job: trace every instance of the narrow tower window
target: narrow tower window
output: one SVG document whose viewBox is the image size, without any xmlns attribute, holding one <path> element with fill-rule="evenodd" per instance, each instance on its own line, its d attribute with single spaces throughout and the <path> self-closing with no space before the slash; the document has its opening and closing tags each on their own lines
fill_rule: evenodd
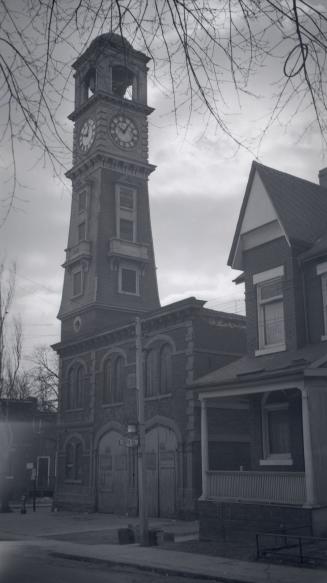
<svg viewBox="0 0 327 583">
<path fill-rule="evenodd" d="M 139 291 L 138 278 L 138 270 L 134 269 L 122 267 L 120 270 L 119 276 L 120 283 L 120 287 L 119 291 L 125 293 L 136 295 L 138 295 Z"/>
<path fill-rule="evenodd" d="M 136 193 L 135 189 L 121 185 L 117 185 L 116 190 L 116 206 L 117 228 L 117 235 L 119 239 L 135 242 L 136 240 Z"/>
</svg>

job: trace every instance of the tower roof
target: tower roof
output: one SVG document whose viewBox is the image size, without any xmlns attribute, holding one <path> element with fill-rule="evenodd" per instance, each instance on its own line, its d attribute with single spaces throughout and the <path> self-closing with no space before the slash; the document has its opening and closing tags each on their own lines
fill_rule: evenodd
<svg viewBox="0 0 327 583">
<path fill-rule="evenodd" d="M 121 35 L 113 32 L 107 32 L 109 33 L 104 33 L 96 37 L 91 43 L 84 53 L 74 62 L 73 66 L 75 69 L 88 58 L 95 53 L 100 54 L 107 48 L 117 52 L 124 52 L 131 56 L 136 57 L 147 63 L 150 59 L 148 56 L 139 51 L 135 50 L 127 39 Z"/>
</svg>

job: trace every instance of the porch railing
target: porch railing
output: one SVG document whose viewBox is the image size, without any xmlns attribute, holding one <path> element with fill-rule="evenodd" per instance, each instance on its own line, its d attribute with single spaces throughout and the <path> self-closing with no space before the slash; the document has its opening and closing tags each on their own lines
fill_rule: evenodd
<svg viewBox="0 0 327 583">
<path fill-rule="evenodd" d="M 291 504 L 303 504 L 306 500 L 305 477 L 304 472 L 231 471 L 207 471 L 208 487 L 208 498 L 227 498 L 245 500 L 254 500 L 258 501 Z"/>
</svg>

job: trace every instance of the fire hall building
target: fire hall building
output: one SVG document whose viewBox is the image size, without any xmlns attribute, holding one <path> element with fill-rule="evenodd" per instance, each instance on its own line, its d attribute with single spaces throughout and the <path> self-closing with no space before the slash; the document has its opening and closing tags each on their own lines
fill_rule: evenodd
<svg viewBox="0 0 327 583">
<path fill-rule="evenodd" d="M 72 180 L 72 200 L 62 299 L 58 316 L 62 323 L 61 341 L 54 346 L 60 357 L 59 441 L 56 503 L 57 507 L 129 514 L 138 512 L 137 445 L 127 439 L 128 427 L 137 427 L 137 408 L 135 346 L 135 317 L 141 317 L 144 362 L 147 498 L 149 516 L 191 516 L 201 491 L 200 427 L 195 427 L 198 417 L 189 410 L 197 405 L 186 399 L 186 387 L 199 377 L 239 358 L 245 350 L 245 322 L 242 316 L 206 309 L 203 302 L 192 297 L 163 307 L 159 302 L 149 208 L 148 179 L 155 166 L 148 163 L 148 116 L 153 110 L 147 105 L 147 56 L 136 50 L 123 38 L 113 33 L 98 36 L 75 63 L 75 108 L 70 118 L 74 123 L 73 166 L 66 175 Z"/>
</svg>

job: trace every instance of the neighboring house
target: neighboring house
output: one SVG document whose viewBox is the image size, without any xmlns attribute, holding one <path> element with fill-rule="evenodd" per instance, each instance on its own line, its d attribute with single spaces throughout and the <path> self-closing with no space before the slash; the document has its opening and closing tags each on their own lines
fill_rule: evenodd
<svg viewBox="0 0 327 583">
<path fill-rule="evenodd" d="M 5 399 L 0 399 L 0 432 L 2 448 L 1 449 L 0 466 L 1 498 L 5 490 L 11 500 L 19 500 L 22 495 L 31 492 L 34 488 L 34 478 L 37 495 L 52 495 L 54 490 L 56 455 L 56 413 L 38 411 L 36 398 L 30 398 L 25 400 Z"/>
<path fill-rule="evenodd" d="M 136 356 L 135 318 L 140 317 L 144 353 L 147 496 L 149 515 L 169 516 L 194 512 L 194 502 L 200 494 L 200 439 L 190 432 L 194 421 L 187 418 L 186 386 L 199 376 L 239 358 L 245 349 L 245 317 L 206 309 L 203 302 L 192 297 L 160 308 L 149 207 L 148 178 L 154 168 L 148 161 L 148 117 L 152 111 L 147 102 L 147 56 L 133 49 L 125 39 L 112 32 L 97 37 L 75 64 L 75 110 L 70 117 L 75 123 L 73 165 L 67 175 L 72 179 L 72 203 L 61 307 L 58 316 L 62 322 L 61 341 L 54 347 L 60 356 L 59 443 L 56 500 L 57 507 L 134 514 L 138 511 L 137 484 L 137 447 L 127 430 L 137 429 Z"/>
<path fill-rule="evenodd" d="M 320 171 L 320 186 L 253 162 L 228 262 L 230 266 L 244 272 L 234 281 L 245 284 L 247 327 L 247 355 L 236 361 L 193 382 L 192 402 L 201 401 L 202 493 L 199 505 L 202 538 L 212 538 L 237 535 L 245 530 L 258 531 L 280 528 L 309 527 L 316 533 L 326 532 L 327 526 L 327 194 L 326 171 Z"/>
</svg>

